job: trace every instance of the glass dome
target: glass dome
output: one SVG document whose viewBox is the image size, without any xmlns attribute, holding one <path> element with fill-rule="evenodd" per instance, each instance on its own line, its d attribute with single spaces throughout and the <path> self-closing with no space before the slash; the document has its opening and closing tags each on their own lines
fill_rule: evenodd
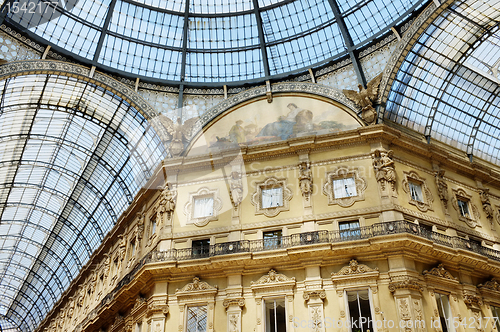
<svg viewBox="0 0 500 332">
<path fill-rule="evenodd" d="M 226 2 L 219 0 L 168 1 L 164 0 L 70 0 L 65 2 L 59 1 L 56 6 L 44 7 L 43 15 L 27 11 L 9 12 L 4 21 L 27 32 L 30 37 L 53 46 L 57 50 L 78 60 L 121 75 L 163 83 L 202 86 L 229 84 L 238 85 L 248 82 L 260 82 L 306 71 L 311 68 L 351 54 L 374 39 L 380 37 L 392 27 L 402 21 L 423 4 L 424 0 L 396 0 L 392 1 L 370 0 L 352 1 L 338 0 L 233 0 Z"/>
</svg>

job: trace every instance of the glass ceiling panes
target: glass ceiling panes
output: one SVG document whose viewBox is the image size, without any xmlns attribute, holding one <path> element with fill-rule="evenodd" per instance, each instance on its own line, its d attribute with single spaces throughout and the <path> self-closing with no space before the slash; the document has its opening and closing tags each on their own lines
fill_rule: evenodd
<svg viewBox="0 0 500 332">
<path fill-rule="evenodd" d="M 375 35 L 389 31 L 390 27 L 408 16 L 409 9 L 418 9 L 426 0 L 398 0 L 394 1 L 372 0 L 347 1 L 343 0 L 191 0 L 187 3 L 180 0 L 70 0 L 58 6 L 54 13 L 42 18 L 28 13 L 7 15 L 7 21 L 28 30 L 35 39 L 40 38 L 59 47 L 69 54 L 74 54 L 95 64 L 136 77 L 173 84 L 200 86 L 208 84 L 218 86 L 228 83 L 258 82 L 274 77 L 305 71 L 309 68 L 348 56 L 348 46 L 332 12 L 332 5 L 337 1 L 352 40 L 357 45 L 365 44 L 373 39 Z"/>
<path fill-rule="evenodd" d="M 498 97 L 500 90 L 498 76 L 494 76 L 493 69 L 499 60 L 498 34 L 500 19 L 500 1 L 485 2 L 469 0 L 455 2 L 434 21 L 419 38 L 410 51 L 397 74 L 388 97 L 385 116 L 394 121 L 414 129 L 426 135 L 454 146 L 468 153 L 499 164 L 500 160 L 500 110 Z"/>
<path fill-rule="evenodd" d="M 8 79 L 4 87 L 0 117 L 0 323 L 13 324 L 26 331 L 33 330 L 53 306 L 112 227 L 160 160 L 167 156 L 165 148 L 145 117 L 123 99 L 102 88 L 78 79 L 54 75 L 27 75 Z"/>
</svg>

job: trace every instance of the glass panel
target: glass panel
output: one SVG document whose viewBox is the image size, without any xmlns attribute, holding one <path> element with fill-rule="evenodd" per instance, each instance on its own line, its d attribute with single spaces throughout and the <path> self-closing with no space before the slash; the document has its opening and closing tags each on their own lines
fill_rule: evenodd
<svg viewBox="0 0 500 332">
<path fill-rule="evenodd" d="M 416 201 L 423 202 L 422 190 L 421 185 L 410 181 L 409 184 L 411 199 Z"/>
<path fill-rule="evenodd" d="M 450 305 L 448 296 L 440 293 L 435 293 L 438 308 L 440 319 L 441 327 L 444 332 L 453 332 L 455 331 L 453 323 L 453 319 Z"/>
<path fill-rule="evenodd" d="M 267 249 L 271 249 L 280 247 L 281 243 L 282 231 L 280 230 L 275 230 L 277 231 L 273 231 L 263 232 L 264 248 Z"/>
<path fill-rule="evenodd" d="M 351 178 L 334 179 L 333 181 L 334 197 L 337 198 L 343 198 L 348 197 L 357 196 L 357 194 L 355 180 L 353 177 L 349 177 Z"/>
<path fill-rule="evenodd" d="M 279 187 L 275 188 L 270 188 L 262 189 L 262 208 L 269 208 L 283 206 L 283 189 L 282 187 Z"/>
<path fill-rule="evenodd" d="M 269 300 L 265 300 L 266 329 L 265 332 L 286 332 L 286 322 L 285 303 L 285 299 L 273 299 Z"/>
<path fill-rule="evenodd" d="M 194 198 L 194 205 L 193 218 L 201 218 L 211 216 L 213 215 L 213 210 L 214 198 L 212 197 L 196 197 L 198 198 Z"/>
<path fill-rule="evenodd" d="M 348 303 L 349 317 L 349 323 L 351 326 L 351 332 L 364 332 L 373 331 L 372 319 L 370 301 L 368 290 L 361 290 L 357 291 L 350 291 L 346 292 L 347 296 Z"/>
<path fill-rule="evenodd" d="M 343 239 L 354 239 L 359 238 L 361 234 L 360 229 L 359 221 L 348 221 L 346 222 L 339 222 L 340 238 Z"/>
<path fill-rule="evenodd" d="M 194 306 L 192 307 L 188 307 L 187 314 L 187 332 L 205 332 L 207 324 L 207 306 Z"/>
<path fill-rule="evenodd" d="M 470 218 L 468 206 L 468 201 L 466 201 L 462 199 L 457 199 L 457 201 L 459 209 L 461 216 L 468 218 Z"/>
</svg>

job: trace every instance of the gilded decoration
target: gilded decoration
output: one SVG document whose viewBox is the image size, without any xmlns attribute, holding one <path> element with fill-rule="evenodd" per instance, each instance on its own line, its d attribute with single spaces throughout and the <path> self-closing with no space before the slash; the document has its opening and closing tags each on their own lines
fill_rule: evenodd
<svg viewBox="0 0 500 332">
<path fill-rule="evenodd" d="M 222 209 L 222 200 L 219 195 L 219 189 L 210 189 L 206 187 L 202 187 L 197 190 L 199 191 L 189 193 L 189 197 L 184 209 L 184 212 L 187 217 L 188 224 L 193 224 L 199 227 L 205 226 L 211 221 L 217 220 L 219 211 Z M 212 215 L 205 216 L 201 217 L 194 217 L 195 200 L 202 198 L 213 198 L 213 204 Z"/>
<path fill-rule="evenodd" d="M 308 291 L 304 291 L 303 296 L 303 297 L 305 301 L 309 301 L 310 299 L 314 299 L 314 298 L 323 300 L 324 299 L 326 298 L 326 292 L 323 290 L 312 290 Z"/>
<path fill-rule="evenodd" d="M 353 167 L 339 166 L 333 170 L 326 173 L 326 178 L 325 182 L 323 186 L 323 192 L 328 198 L 328 205 L 334 205 L 336 204 L 342 207 L 348 207 L 352 206 L 355 202 L 359 201 L 363 201 L 365 198 L 365 191 L 367 187 L 367 183 L 366 179 L 360 176 L 360 172 L 358 168 Z M 336 180 L 346 179 L 347 178 L 353 178 L 355 183 L 356 195 L 346 195 L 346 197 L 335 197 L 334 182 Z"/>
<path fill-rule="evenodd" d="M 371 124 L 375 123 L 377 113 L 374 107 L 374 102 L 378 100 L 379 87 L 382 77 L 382 73 L 381 73 L 367 83 L 367 88 L 365 89 L 362 84 L 358 84 L 359 91 L 349 90 L 344 90 L 342 91 L 348 99 L 352 100 L 357 106 L 361 108 L 362 118 L 367 124 Z"/>
<path fill-rule="evenodd" d="M 251 198 L 251 202 L 255 207 L 255 214 L 258 215 L 263 214 L 268 217 L 273 217 L 279 214 L 280 212 L 289 210 L 290 201 L 293 197 L 293 193 L 291 189 L 287 186 L 287 179 L 285 178 L 268 177 L 263 181 L 255 183 L 255 191 Z M 264 208 L 262 204 L 263 199 L 262 196 L 263 191 L 267 189 L 274 189 L 277 188 L 282 188 L 282 205 L 268 208 Z"/>
<path fill-rule="evenodd" d="M 395 167 L 393 159 L 393 151 L 391 150 L 387 151 L 383 149 L 377 149 L 372 153 L 374 172 L 375 170 L 375 176 L 381 187 L 382 191 L 386 191 L 386 188 L 392 190 L 395 194 L 396 190 L 396 174 Z"/>
<path fill-rule="evenodd" d="M 424 270 L 422 274 L 425 276 L 434 276 L 454 281 L 458 281 L 458 279 L 454 277 L 451 273 L 447 271 L 443 264 L 439 264 L 438 266 L 433 268 L 430 270 Z"/>
<path fill-rule="evenodd" d="M 475 204 L 473 204 L 471 200 L 472 196 L 467 194 L 466 191 L 461 188 L 453 189 L 452 205 L 457 212 L 459 220 L 465 222 L 470 228 L 474 228 L 481 225 L 478 222 L 480 218 L 479 211 Z M 468 207 L 469 211 L 464 215 L 460 212 L 460 208 L 458 204 L 458 199 L 467 202 Z"/>
<path fill-rule="evenodd" d="M 404 177 L 402 181 L 402 185 L 403 189 L 408 195 L 409 203 L 416 206 L 420 211 L 425 212 L 432 209 L 432 204 L 434 200 L 433 196 L 431 192 L 426 183 L 425 179 L 420 177 L 414 170 L 409 172 L 403 171 Z M 419 197 L 420 200 L 416 199 L 412 196 L 412 192 L 410 187 L 410 183 L 420 186 L 421 190 L 422 197 Z"/>
<path fill-rule="evenodd" d="M 349 266 L 344 266 L 339 272 L 335 273 L 331 273 L 332 278 L 333 277 L 338 276 L 344 276 L 362 274 L 372 272 L 378 272 L 378 268 L 373 269 L 363 264 L 359 264 L 357 260 L 353 259 L 349 262 Z"/>
</svg>

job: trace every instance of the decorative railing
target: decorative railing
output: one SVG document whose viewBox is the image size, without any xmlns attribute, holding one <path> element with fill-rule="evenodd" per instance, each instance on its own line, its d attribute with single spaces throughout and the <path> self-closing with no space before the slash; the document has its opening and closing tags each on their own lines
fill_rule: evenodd
<svg viewBox="0 0 500 332">
<path fill-rule="evenodd" d="M 256 240 L 247 240 L 228 242 L 202 247 L 189 248 L 183 249 L 174 249 L 166 251 L 152 251 L 144 258 L 144 263 L 160 262 L 165 261 L 180 261 L 184 260 L 206 258 L 215 256 L 239 253 L 261 252 L 262 251 L 284 249 L 299 246 L 324 243 L 337 243 L 367 239 L 379 236 L 407 233 L 427 239 L 433 242 L 447 247 L 467 250 L 500 261 L 500 251 L 495 250 L 488 248 L 482 246 L 475 241 L 457 237 L 453 237 L 431 231 L 427 228 L 411 222 L 405 221 L 394 221 L 374 224 L 374 225 L 341 231 L 319 231 L 303 233 L 279 237 Z"/>
<path fill-rule="evenodd" d="M 457 237 L 453 237 L 431 231 L 426 227 L 407 221 L 395 221 L 379 223 L 364 227 L 342 231 L 321 231 L 309 232 L 280 237 L 257 240 L 247 240 L 228 242 L 202 247 L 182 249 L 174 249 L 166 251 L 151 251 L 137 263 L 132 270 L 120 280 L 115 288 L 101 300 L 98 306 L 89 313 L 85 320 L 76 327 L 75 331 L 80 331 L 87 323 L 93 319 L 104 306 L 112 301 L 115 295 L 122 287 L 131 282 L 138 270 L 146 264 L 150 263 L 196 259 L 240 253 L 249 253 L 283 249 L 314 244 L 330 244 L 368 239 L 373 237 L 407 233 L 430 240 L 434 243 L 448 247 L 466 250 L 500 262 L 500 251 L 484 247 L 476 241 Z"/>
</svg>

